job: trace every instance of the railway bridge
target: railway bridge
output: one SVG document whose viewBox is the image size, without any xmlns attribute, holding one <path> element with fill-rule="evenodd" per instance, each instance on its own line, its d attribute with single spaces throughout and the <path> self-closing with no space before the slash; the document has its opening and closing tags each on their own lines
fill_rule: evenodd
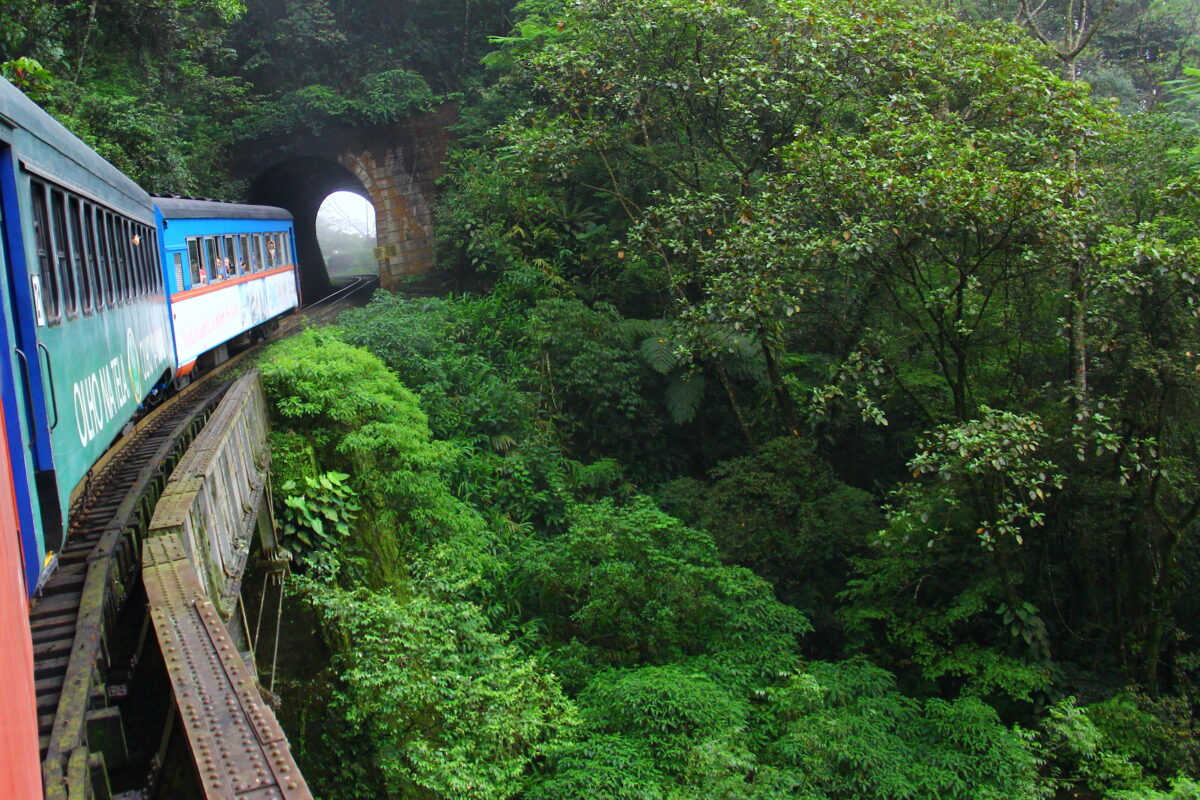
<svg viewBox="0 0 1200 800">
<path fill-rule="evenodd" d="M 267 405 L 256 371 L 234 381 L 197 383 L 143 420 L 133 434 L 100 464 L 72 510 L 71 533 L 60 566 L 31 609 L 44 789 L 49 800 L 141 800 L 155 797 L 176 800 L 302 800 L 311 796 L 270 705 L 286 561 L 277 550 L 271 518 Z"/>
<path fill-rule="evenodd" d="M 315 218 L 323 200 L 334 191 L 350 191 L 365 197 L 375 206 L 380 287 L 394 291 L 402 278 L 428 271 L 434 264 L 433 211 L 437 180 L 443 173 L 450 126 L 457 120 L 457 107 L 452 105 L 390 125 L 360 127 L 332 124 L 246 143 L 236 150 L 231 164 L 233 176 L 249 182 L 248 202 L 287 208 L 294 217 L 303 292 L 306 297 L 324 296 L 329 291 L 329 280 L 316 236 Z"/>
</svg>

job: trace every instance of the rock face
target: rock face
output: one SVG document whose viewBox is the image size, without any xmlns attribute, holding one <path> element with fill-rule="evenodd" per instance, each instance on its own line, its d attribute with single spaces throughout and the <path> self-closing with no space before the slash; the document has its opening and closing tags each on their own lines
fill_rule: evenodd
<svg viewBox="0 0 1200 800">
<path fill-rule="evenodd" d="M 395 290 L 402 278 L 427 272 L 434 264 L 434 219 L 432 211 L 438 177 L 442 176 L 450 127 L 457 119 L 457 106 L 447 105 L 438 110 L 388 126 L 361 128 L 333 125 L 247 143 L 234 152 L 231 166 L 234 177 L 248 182 L 248 202 L 282 206 L 294 215 L 303 294 L 310 299 L 328 292 L 329 280 L 316 238 L 315 218 L 321 203 L 333 191 L 352 191 L 372 201 L 376 212 L 378 274 L 382 288 Z"/>
</svg>

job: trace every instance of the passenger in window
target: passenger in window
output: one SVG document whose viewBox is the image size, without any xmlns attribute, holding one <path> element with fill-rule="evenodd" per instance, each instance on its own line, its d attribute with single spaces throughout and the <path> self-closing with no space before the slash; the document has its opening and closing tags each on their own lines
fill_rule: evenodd
<svg viewBox="0 0 1200 800">
<path fill-rule="evenodd" d="M 268 267 L 271 268 L 276 266 L 276 244 L 273 238 L 269 238 L 266 243 Z"/>
</svg>

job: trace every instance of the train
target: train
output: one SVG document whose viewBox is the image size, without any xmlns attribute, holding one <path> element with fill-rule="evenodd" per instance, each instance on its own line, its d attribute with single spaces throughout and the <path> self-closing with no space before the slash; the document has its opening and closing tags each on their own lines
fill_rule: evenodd
<svg viewBox="0 0 1200 800">
<path fill-rule="evenodd" d="M 5 456 L 0 479 L 0 681 L 10 695 L 0 721 L 4 763 L 0 763 L 0 797 L 26 797 L 38 775 L 28 601 L 53 572 L 66 537 L 70 500 L 84 485 L 94 464 L 147 408 L 206 368 L 227 358 L 231 348 L 266 331 L 301 304 L 293 219 L 284 209 L 187 198 L 154 197 L 87 146 L 10 83 L 0 78 L 0 415 Z"/>
</svg>

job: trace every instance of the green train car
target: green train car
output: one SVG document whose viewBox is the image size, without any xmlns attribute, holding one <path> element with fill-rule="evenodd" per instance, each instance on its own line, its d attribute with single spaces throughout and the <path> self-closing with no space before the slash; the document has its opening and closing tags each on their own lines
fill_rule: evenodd
<svg viewBox="0 0 1200 800">
<path fill-rule="evenodd" d="M 3 360 L 6 419 L 16 490 L 25 503 L 21 534 L 27 585 L 32 592 L 51 570 L 66 533 L 64 529 L 71 493 L 144 403 L 172 380 L 173 350 L 153 208 L 149 195 L 69 132 L 6 81 L 0 80 L 0 228 L 3 237 L 4 331 L 13 357 Z"/>
</svg>

